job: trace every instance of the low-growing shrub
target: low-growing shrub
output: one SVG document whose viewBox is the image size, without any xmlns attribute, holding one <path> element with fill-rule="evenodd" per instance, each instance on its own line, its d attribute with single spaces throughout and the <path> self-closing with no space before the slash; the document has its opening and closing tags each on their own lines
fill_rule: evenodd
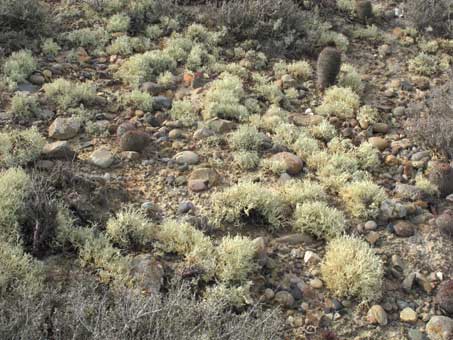
<svg viewBox="0 0 453 340">
<path fill-rule="evenodd" d="M 440 70 L 439 60 L 436 56 L 432 56 L 423 52 L 422 52 L 408 62 L 408 68 L 410 72 L 418 75 L 427 76 L 431 76 L 439 72 Z"/>
<path fill-rule="evenodd" d="M 17 92 L 14 96 L 11 101 L 11 106 L 9 112 L 14 118 L 27 119 L 34 118 L 39 111 L 39 104 L 37 96 L 33 95 L 23 92 Z"/>
<path fill-rule="evenodd" d="M 329 123 L 327 119 L 323 119 L 320 123 L 312 126 L 309 129 L 310 134 L 314 137 L 325 142 L 329 142 L 331 140 L 337 135 L 337 131 L 335 127 L 330 123 Z"/>
<path fill-rule="evenodd" d="M 315 139 L 310 136 L 306 133 L 302 133 L 295 142 L 292 147 L 292 148 L 301 159 L 305 160 L 311 156 L 312 155 L 319 152 L 320 150 L 320 143 Z"/>
<path fill-rule="evenodd" d="M 45 140 L 34 126 L 33 128 L 22 130 L 15 130 L 0 133 L 0 164 L 9 167 L 26 165 L 28 163 L 37 159 L 40 155 L 45 144 Z"/>
<path fill-rule="evenodd" d="M 260 162 L 260 157 L 257 152 L 253 151 L 238 151 L 233 153 L 234 162 L 238 165 L 240 169 L 247 170 L 253 170 L 257 168 Z"/>
<path fill-rule="evenodd" d="M 451 35 L 452 31 L 451 6 L 451 2 L 448 0 L 436 0 L 430 1 L 414 0 L 409 2 L 405 3 L 405 14 L 415 28 L 421 31 L 431 27 L 434 33 L 440 35 Z"/>
<path fill-rule="evenodd" d="M 222 73 L 219 78 L 212 84 L 205 96 L 203 115 L 205 119 L 216 117 L 238 120 L 243 120 L 249 115 L 247 108 L 240 102 L 244 99 L 245 93 L 242 83 L 239 77 L 226 73 Z"/>
<path fill-rule="evenodd" d="M 340 118 L 344 119 L 351 118 L 355 117 L 355 112 L 359 109 L 360 105 L 360 99 L 358 95 L 351 90 L 353 89 L 334 86 L 334 87 L 328 89 L 325 94 L 322 103 L 316 110 L 318 114 L 325 115 L 334 115 Z"/>
<path fill-rule="evenodd" d="M 432 197 L 436 197 L 440 196 L 440 192 L 438 186 L 433 183 L 426 177 L 422 175 L 418 175 L 416 178 L 416 184 L 415 182 L 416 187 L 420 189 L 421 191 L 427 195 Z"/>
<path fill-rule="evenodd" d="M 120 36 L 113 40 L 109 46 L 107 46 L 106 51 L 109 54 L 115 54 L 125 56 L 133 54 L 135 52 L 142 52 L 146 50 L 150 47 L 150 42 L 147 38 L 131 37 L 124 35 Z"/>
<path fill-rule="evenodd" d="M 287 172 L 288 170 L 288 166 L 286 162 L 284 160 L 271 158 L 266 158 L 268 159 L 263 159 L 260 164 L 262 168 L 264 171 L 278 176 L 283 174 Z"/>
<path fill-rule="evenodd" d="M 441 86 L 433 90 L 425 101 L 427 108 L 426 110 L 420 110 L 416 108 L 408 110 L 410 115 L 405 127 L 408 133 L 417 138 L 419 142 L 436 149 L 440 152 L 449 157 L 453 157 L 453 119 L 453 82 L 449 81 L 445 86 Z"/>
<path fill-rule="evenodd" d="M 155 81 L 159 75 L 167 71 L 174 71 L 176 67 L 176 61 L 166 53 L 159 50 L 154 51 L 149 51 L 142 54 L 137 54 L 131 57 L 125 62 L 121 66 L 115 75 L 125 82 L 136 87 L 147 81 Z"/>
<path fill-rule="evenodd" d="M 41 292 L 43 288 L 43 268 L 41 264 L 23 251 L 19 245 L 14 245 L 4 241 L 0 241 L 0 296 L 2 300 L 6 298 L 6 296 L 17 296 L 21 294 L 25 294 L 32 298 Z"/>
<path fill-rule="evenodd" d="M 324 190 L 323 186 L 316 182 L 307 179 L 302 181 L 298 180 L 293 180 L 287 181 L 281 189 L 282 196 L 287 203 L 293 207 L 295 207 L 299 204 L 318 201 L 327 201 L 327 195 Z"/>
<path fill-rule="evenodd" d="M 254 259 L 256 253 L 256 249 L 253 241 L 246 237 L 238 235 L 233 237 L 229 236 L 223 237 L 216 250 L 217 252 L 218 262 L 216 270 L 216 274 L 222 282 L 233 283 L 245 283 L 248 277 L 249 273 L 253 271 L 256 266 Z"/>
<path fill-rule="evenodd" d="M 173 220 L 168 220 L 163 223 L 158 230 L 157 237 L 161 247 L 165 252 L 174 253 L 184 256 L 187 265 L 203 270 L 204 277 L 208 279 L 212 277 L 215 273 L 216 261 L 215 249 L 210 238 L 201 231 L 196 229 L 191 225 L 185 222 L 180 222 Z"/>
<path fill-rule="evenodd" d="M 86 28 L 77 29 L 63 34 L 62 38 L 69 42 L 72 47 L 83 47 L 92 50 L 99 50 L 103 48 L 109 41 L 110 35 L 105 29 L 101 27 L 93 28 L 86 27 Z"/>
<path fill-rule="evenodd" d="M 254 92 L 260 97 L 264 98 L 266 100 L 270 103 L 275 105 L 279 105 L 283 101 L 285 97 L 282 91 L 278 85 L 265 77 L 259 74 L 254 74 L 253 79 L 255 80 L 255 84 L 253 88 Z"/>
<path fill-rule="evenodd" d="M 380 207 L 382 203 L 387 197 L 385 190 L 374 183 L 370 180 L 364 180 L 351 183 L 343 187 L 340 191 L 340 195 L 347 209 L 352 216 L 356 218 L 365 220 L 374 219 L 378 217 L 380 211 Z"/>
<path fill-rule="evenodd" d="M 251 282 L 247 282 L 247 283 L 239 286 L 235 285 L 231 285 L 227 283 L 220 283 L 206 288 L 205 293 L 203 297 L 207 303 L 215 303 L 219 301 L 223 301 L 229 305 L 238 308 L 244 307 L 245 305 L 250 304 L 251 299 L 250 294 L 250 290 Z"/>
<path fill-rule="evenodd" d="M 61 49 L 61 48 L 52 38 L 48 38 L 43 41 L 41 45 L 41 49 L 42 53 L 46 56 L 55 57 Z"/>
<path fill-rule="evenodd" d="M 271 230 L 275 230 L 284 226 L 288 210 L 287 205 L 279 194 L 279 193 L 258 183 L 246 182 L 241 182 L 215 194 L 212 198 L 213 222 L 219 226 L 226 226 L 228 225 L 241 226 L 247 223 L 259 224 L 263 224 Z"/>
<path fill-rule="evenodd" d="M 369 25 L 371 26 L 363 27 L 355 27 L 353 31 L 352 32 L 353 37 L 355 38 L 372 41 L 378 41 L 382 40 L 383 34 L 383 33 L 379 31 L 378 27 L 374 25 Z"/>
<path fill-rule="evenodd" d="M 321 265 L 321 271 L 323 279 L 327 287 L 336 296 L 342 298 L 350 298 L 357 297 L 366 302 L 372 301 L 378 299 L 382 294 L 383 268 L 382 262 L 379 258 L 366 242 L 354 237 L 344 236 L 331 240 L 328 245 L 325 257 Z"/>
<path fill-rule="evenodd" d="M 274 129 L 274 134 L 272 138 L 274 144 L 282 146 L 289 148 L 293 145 L 301 134 L 301 129 L 293 124 L 289 123 L 284 123 L 277 125 Z"/>
<path fill-rule="evenodd" d="M 127 247 L 144 246 L 153 240 L 156 236 L 156 229 L 141 210 L 130 207 L 125 207 L 114 216 L 109 219 L 106 226 L 106 232 L 112 242 L 122 247 Z"/>
<path fill-rule="evenodd" d="M 358 160 L 359 165 L 361 169 L 365 170 L 370 171 L 374 170 L 380 166 L 381 162 L 379 156 L 379 150 L 370 143 L 368 142 L 364 142 L 355 150 L 355 154 Z"/>
<path fill-rule="evenodd" d="M 349 88 L 359 95 L 363 92 L 364 85 L 362 84 L 362 80 L 360 75 L 352 64 L 342 64 L 340 72 L 338 84 L 340 87 Z"/>
<path fill-rule="evenodd" d="M 61 78 L 59 78 L 52 82 L 43 86 L 45 93 L 49 100 L 63 109 L 73 108 L 78 106 L 81 104 L 90 105 L 96 100 L 96 87 L 93 83 L 89 82 L 84 83 L 74 82 Z"/>
<path fill-rule="evenodd" d="M 10 87 L 14 88 L 19 83 L 23 82 L 35 71 L 37 67 L 37 63 L 30 50 L 22 50 L 17 52 L 13 52 L 5 61 L 2 68 L 3 75 Z"/>
<path fill-rule="evenodd" d="M 379 113 L 376 109 L 371 106 L 367 105 L 363 105 L 359 110 L 356 117 L 360 125 L 363 129 L 367 129 L 369 126 L 379 122 L 381 119 L 381 117 Z"/>
<path fill-rule="evenodd" d="M 345 231 L 346 227 L 344 216 L 342 212 L 334 208 L 329 207 L 325 202 L 306 202 L 301 204 L 297 205 L 294 215 L 293 228 L 300 232 L 305 232 L 318 238 L 329 239 L 339 236 Z"/>
<path fill-rule="evenodd" d="M 285 61 L 281 61 L 273 65 L 274 73 L 277 78 L 287 74 L 291 75 L 294 79 L 301 80 L 308 80 L 311 76 L 313 71 L 311 65 L 307 61 L 301 60 L 299 61 L 295 61 L 288 65 Z"/>
<path fill-rule="evenodd" d="M 153 111 L 154 99 L 149 93 L 140 91 L 141 90 L 133 90 L 133 91 L 125 95 L 124 95 L 122 99 L 125 105 L 132 106 L 137 109 L 147 112 Z"/>
<path fill-rule="evenodd" d="M 115 14 L 109 18 L 106 28 L 108 32 L 127 32 L 128 29 L 130 24 L 130 19 L 127 15 L 123 14 Z"/>
<path fill-rule="evenodd" d="M 257 128 L 253 126 L 249 125 L 241 125 L 237 130 L 232 133 L 229 140 L 230 144 L 235 150 L 250 151 L 255 151 L 259 150 L 262 146 L 265 140 L 265 136 L 263 133 L 259 132 Z"/>
<path fill-rule="evenodd" d="M 20 168 L 10 168 L 10 169 L 0 172 L 0 239 L 7 240 L 11 239 L 16 240 L 19 238 L 19 227 L 18 223 L 24 212 L 24 202 L 29 193 L 30 179 L 28 175 Z"/>
<path fill-rule="evenodd" d="M 182 122 L 185 126 L 191 126 L 195 124 L 199 118 L 197 110 L 193 103 L 188 99 L 181 100 L 177 100 L 173 101 L 171 110 L 169 112 L 172 119 Z"/>
</svg>

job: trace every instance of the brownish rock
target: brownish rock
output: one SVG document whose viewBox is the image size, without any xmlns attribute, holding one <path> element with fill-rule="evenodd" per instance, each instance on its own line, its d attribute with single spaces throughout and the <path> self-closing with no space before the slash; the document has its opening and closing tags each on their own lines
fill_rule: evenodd
<svg viewBox="0 0 453 340">
<path fill-rule="evenodd" d="M 281 162 L 285 163 L 286 167 L 286 172 L 291 175 L 296 175 L 300 173 L 302 171 L 303 167 L 303 161 L 297 156 L 289 152 L 281 152 L 272 156 L 272 160 Z"/>
<path fill-rule="evenodd" d="M 411 222 L 403 220 L 397 222 L 394 226 L 395 234 L 401 237 L 409 237 L 414 235 L 415 231 L 415 227 Z"/>
<path fill-rule="evenodd" d="M 439 287 L 438 291 L 436 295 L 436 301 L 439 306 L 442 310 L 444 312 L 449 316 L 453 316 L 453 280 L 449 280 L 442 282 Z"/>
<path fill-rule="evenodd" d="M 432 164 L 429 170 L 429 174 L 428 176 L 430 181 L 437 186 L 440 191 L 441 197 L 445 197 L 452 193 L 453 193 L 453 170 L 451 166 L 447 163 L 441 162 L 436 162 Z"/>
<path fill-rule="evenodd" d="M 122 151 L 129 151 L 142 152 L 149 144 L 150 140 L 150 136 L 145 132 L 137 130 L 131 130 L 123 134 L 120 139 L 120 147 Z"/>
</svg>

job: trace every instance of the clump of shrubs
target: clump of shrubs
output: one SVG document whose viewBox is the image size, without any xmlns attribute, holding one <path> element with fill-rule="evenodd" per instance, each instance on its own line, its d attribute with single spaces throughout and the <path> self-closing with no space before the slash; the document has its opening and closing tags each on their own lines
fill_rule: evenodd
<svg viewBox="0 0 453 340">
<path fill-rule="evenodd" d="M 8 167 L 21 166 L 25 165 L 30 162 L 36 160 L 40 155 L 45 144 L 45 140 L 34 126 L 33 128 L 22 130 L 15 130 L 0 133 L 0 164 Z"/>
<path fill-rule="evenodd" d="M 212 197 L 213 220 L 214 224 L 221 226 L 226 226 L 230 225 L 237 226 L 242 226 L 247 223 L 262 224 L 271 230 L 277 230 L 284 226 L 288 211 L 287 205 L 281 197 L 279 193 L 258 183 L 246 182 L 241 182 L 226 189 L 222 192 L 217 193 Z"/>
<path fill-rule="evenodd" d="M 380 211 L 380 207 L 382 203 L 387 197 L 384 189 L 380 187 L 370 180 L 361 180 L 363 181 L 358 181 L 345 185 L 340 191 L 340 195 L 344 202 L 347 209 L 352 216 L 356 218 L 365 220 L 374 219 L 378 217 Z"/>
<path fill-rule="evenodd" d="M 260 157 L 257 152 L 253 151 L 238 151 L 233 153 L 234 162 L 238 165 L 240 169 L 247 170 L 253 170 L 257 168 L 260 163 Z"/>
<path fill-rule="evenodd" d="M 362 83 L 361 77 L 353 65 L 349 64 L 342 64 L 341 67 L 339 79 L 338 84 L 340 87 L 349 88 L 359 95 L 363 92 L 364 87 Z"/>
<path fill-rule="evenodd" d="M 62 38 L 69 42 L 72 47 L 83 47 L 95 51 L 100 51 L 108 42 L 110 38 L 110 34 L 102 27 L 94 27 L 96 28 L 85 27 L 68 32 L 63 34 Z"/>
<path fill-rule="evenodd" d="M 145 38 L 134 37 L 130 37 L 126 35 L 122 35 L 113 40 L 109 46 L 107 46 L 106 51 L 109 54 L 116 54 L 124 56 L 130 55 L 136 52 L 142 52 L 150 47 L 150 41 Z"/>
<path fill-rule="evenodd" d="M 43 41 L 41 45 L 41 50 L 44 55 L 50 57 L 55 57 L 61 49 L 61 48 L 52 38 L 48 38 Z"/>
<path fill-rule="evenodd" d="M 124 95 L 122 99 L 125 105 L 130 105 L 137 109 L 139 109 L 146 112 L 149 112 L 153 110 L 154 103 L 154 99 L 149 93 L 138 90 L 133 90 L 133 91 L 125 95 Z"/>
<path fill-rule="evenodd" d="M 11 101 L 11 106 L 9 112 L 13 117 L 23 119 L 27 119 L 34 118 L 39 111 L 39 104 L 37 96 L 33 95 L 23 92 L 17 92 L 14 96 Z"/>
<path fill-rule="evenodd" d="M 232 147 L 236 150 L 249 151 L 255 151 L 259 150 L 262 146 L 265 140 L 265 136 L 263 133 L 259 132 L 257 128 L 251 125 L 241 125 L 238 129 L 231 134 L 230 139 L 230 143 Z"/>
<path fill-rule="evenodd" d="M 63 109 L 73 108 L 78 106 L 81 104 L 90 105 L 96 100 L 96 86 L 90 82 L 80 83 L 82 82 L 74 82 L 61 78 L 59 78 L 52 82 L 44 85 L 43 88 L 48 99 Z"/>
<path fill-rule="evenodd" d="M 359 109 L 360 105 L 360 99 L 358 95 L 351 90 L 353 89 L 334 86 L 326 91 L 321 104 L 316 110 L 319 114 L 327 116 L 330 115 L 334 115 L 339 118 L 346 119 L 355 117 L 355 112 Z"/>
<path fill-rule="evenodd" d="M 343 213 L 335 208 L 329 207 L 326 203 L 318 201 L 316 202 L 308 202 L 298 205 L 294 213 L 294 217 L 293 228 L 300 232 L 305 232 L 320 238 L 330 239 L 341 235 L 346 229 L 345 219 Z"/>
<path fill-rule="evenodd" d="M 108 32 L 127 32 L 128 29 L 130 24 L 130 19 L 127 15 L 123 14 L 115 14 L 109 18 L 106 28 Z"/>
<path fill-rule="evenodd" d="M 8 84 L 11 88 L 15 88 L 17 84 L 23 82 L 35 71 L 37 67 L 37 63 L 30 50 L 21 50 L 13 53 L 5 60 L 2 69 L 3 76 Z"/>
<path fill-rule="evenodd" d="M 106 230 L 107 234 L 112 242 L 122 247 L 132 247 L 145 245 L 152 241 L 156 233 L 156 229 L 141 210 L 130 207 L 125 207 L 114 216 L 107 221 Z"/>
<path fill-rule="evenodd" d="M 361 107 L 357 113 L 357 117 L 356 117 L 359 123 L 360 127 L 364 128 L 362 129 L 367 129 L 369 126 L 379 122 L 381 119 L 381 117 L 379 113 L 376 109 L 371 106 L 367 105 L 365 105 Z"/>
<path fill-rule="evenodd" d="M 247 108 L 240 102 L 244 99 L 245 93 L 241 80 L 239 77 L 226 73 L 222 73 L 216 81 L 215 80 L 207 92 L 204 99 L 204 104 L 203 117 L 206 119 L 217 117 L 229 119 L 240 120 L 246 119 L 249 114 Z"/>
<path fill-rule="evenodd" d="M 431 27 L 433 32 L 438 35 L 451 35 L 453 26 L 452 27 L 451 10 L 451 3 L 447 0 L 426 1 L 420 0 L 414 0 L 404 4 L 406 5 L 405 14 L 415 28 L 421 31 Z"/>
<path fill-rule="evenodd" d="M 187 126 L 191 126 L 198 121 L 198 113 L 196 108 L 191 101 L 187 99 L 182 100 L 177 100 L 173 101 L 171 110 L 169 111 L 171 118 L 180 122 Z"/>
<path fill-rule="evenodd" d="M 310 202 L 317 202 L 315 201 L 324 202 L 327 200 L 327 195 L 323 186 L 317 182 L 307 179 L 303 180 L 293 180 L 287 181 L 281 189 L 281 193 L 284 199 L 287 203 L 293 207 L 295 207 L 299 204 L 302 204 Z"/>
<path fill-rule="evenodd" d="M 354 237 L 347 236 L 343 236 L 332 240 L 328 244 L 325 257 L 321 265 L 321 271 L 323 279 L 327 287 L 336 296 L 340 298 L 352 298 L 356 297 L 366 302 L 372 301 L 378 299 L 382 294 L 383 266 L 382 262 L 379 258 L 366 242 Z"/>
<path fill-rule="evenodd" d="M 432 76 L 440 71 L 440 67 L 439 62 L 436 56 L 433 56 L 422 52 L 408 62 L 408 68 L 410 72 L 418 75 L 427 76 Z"/>
</svg>

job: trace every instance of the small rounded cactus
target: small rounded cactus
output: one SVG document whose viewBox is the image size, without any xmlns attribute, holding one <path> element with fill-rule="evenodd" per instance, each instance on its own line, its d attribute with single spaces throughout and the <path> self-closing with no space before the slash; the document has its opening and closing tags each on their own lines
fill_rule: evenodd
<svg viewBox="0 0 453 340">
<path fill-rule="evenodd" d="M 129 151 L 142 152 L 146 148 L 150 141 L 150 136 L 146 132 L 137 130 L 131 130 L 124 133 L 120 138 L 120 147 L 122 151 Z"/>
<path fill-rule="evenodd" d="M 319 90 L 323 91 L 330 86 L 334 85 L 341 68 L 341 53 L 335 47 L 331 46 L 326 46 L 321 52 L 318 58 L 317 67 L 317 79 Z"/>
<path fill-rule="evenodd" d="M 355 11 L 357 16 L 361 21 L 366 22 L 371 18 L 373 17 L 373 10 L 371 2 L 367 0 L 356 0 L 355 5 Z"/>
</svg>

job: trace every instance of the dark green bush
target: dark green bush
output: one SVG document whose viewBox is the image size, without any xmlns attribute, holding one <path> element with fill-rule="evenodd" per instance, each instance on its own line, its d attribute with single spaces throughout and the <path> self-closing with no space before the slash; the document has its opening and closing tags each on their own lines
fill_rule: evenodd
<svg viewBox="0 0 453 340">
<path fill-rule="evenodd" d="M 41 0 L 0 0 L 0 46 L 3 46 L 7 48 L 16 49 L 27 46 L 28 39 L 38 37 L 46 32 L 48 22 L 49 22 L 48 8 Z"/>
</svg>

